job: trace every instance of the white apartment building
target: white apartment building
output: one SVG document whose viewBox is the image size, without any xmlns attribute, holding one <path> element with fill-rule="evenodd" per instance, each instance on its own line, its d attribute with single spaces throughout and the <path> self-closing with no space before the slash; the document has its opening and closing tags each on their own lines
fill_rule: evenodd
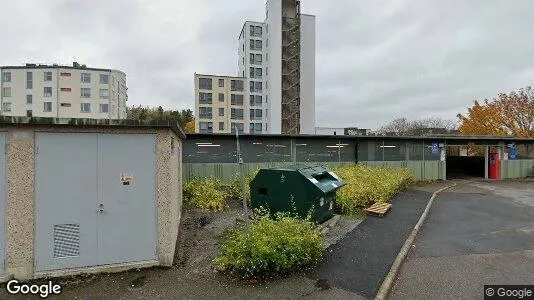
<svg viewBox="0 0 534 300">
<path fill-rule="evenodd" d="M 0 85 L 1 89 L 0 98 L 0 115 L 13 116 L 68 118 L 117 119 L 126 119 L 127 88 L 126 83 L 126 74 L 118 70 L 91 68 L 74 62 L 72 66 L 33 64 L 27 64 L 23 66 L 6 66 L 0 67 Z"/>
<path fill-rule="evenodd" d="M 195 88 L 195 132 L 200 133 L 235 133 L 235 128 L 241 133 L 262 133 L 262 123 L 255 123 L 256 119 L 253 114 L 257 113 L 257 109 L 250 106 L 248 100 L 249 93 L 246 84 L 246 78 L 216 75 L 195 74 L 194 78 Z"/>
</svg>

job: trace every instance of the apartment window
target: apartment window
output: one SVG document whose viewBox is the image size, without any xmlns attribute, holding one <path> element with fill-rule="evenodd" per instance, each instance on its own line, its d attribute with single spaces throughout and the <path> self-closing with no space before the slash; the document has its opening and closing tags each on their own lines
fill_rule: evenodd
<svg viewBox="0 0 534 300">
<path fill-rule="evenodd" d="M 234 133 L 235 133 L 235 132 L 236 126 L 238 131 L 238 132 L 242 134 L 244 131 L 244 124 L 242 123 L 231 123 L 231 132 Z"/>
<path fill-rule="evenodd" d="M 224 131 L 225 129 L 225 122 L 219 122 L 219 131 Z"/>
<path fill-rule="evenodd" d="M 256 54 L 255 57 L 255 63 L 258 64 L 262 64 L 262 55 L 260 54 Z"/>
<path fill-rule="evenodd" d="M 199 122 L 199 132 L 202 133 L 213 133 L 213 123 L 211 122 Z"/>
<path fill-rule="evenodd" d="M 258 78 L 262 78 L 262 68 L 256 68 L 255 71 L 255 77 Z"/>
<path fill-rule="evenodd" d="M 270 40 L 266 39 L 266 46 L 265 44 L 266 48 L 268 48 L 268 41 Z M 268 25 L 266 28 L 268 29 Z"/>
<path fill-rule="evenodd" d="M 262 86 L 262 82 L 258 82 L 250 81 L 250 92 L 261 92 L 263 90 Z"/>
<path fill-rule="evenodd" d="M 90 98 L 91 96 L 91 89 L 89 88 L 81 88 L 81 98 Z"/>
<path fill-rule="evenodd" d="M 266 75 L 268 75 L 268 67 L 266 67 Z"/>
<path fill-rule="evenodd" d="M 33 116 L 32 110 L 26 110 L 26 116 L 32 118 L 30 117 L 34 117 Z"/>
<path fill-rule="evenodd" d="M 109 111 L 109 105 L 107 104 L 100 104 L 100 113 L 108 113 Z"/>
<path fill-rule="evenodd" d="M 261 106 L 262 104 L 262 96 L 260 95 L 250 95 L 250 106 Z"/>
<path fill-rule="evenodd" d="M 31 95 L 26 95 L 26 104 L 32 105 L 31 104 L 33 103 L 33 96 Z"/>
<path fill-rule="evenodd" d="M 255 56 L 252 52 L 250 55 L 250 64 L 255 64 Z"/>
<path fill-rule="evenodd" d="M 231 80 L 231 91 L 243 91 L 244 89 L 244 81 L 242 80 Z"/>
<path fill-rule="evenodd" d="M 260 40 L 256 40 L 255 43 L 255 48 L 257 51 L 261 51 L 262 49 L 262 41 Z"/>
<path fill-rule="evenodd" d="M 270 60 L 269 59 L 268 53 L 266 53 L 266 61 Z"/>
<path fill-rule="evenodd" d="M 199 103 L 202 104 L 212 104 L 212 93 L 204 93 L 200 92 L 199 95 Z"/>
<path fill-rule="evenodd" d="M 250 78 L 254 78 L 255 76 L 255 69 L 254 67 L 250 67 Z"/>
<path fill-rule="evenodd" d="M 239 109 L 231 108 L 231 119 L 243 120 L 244 115 L 244 111 L 243 109 Z"/>
<path fill-rule="evenodd" d="M 44 80 L 45 82 L 52 81 L 52 72 L 50 71 L 45 71 L 44 74 Z"/>
<path fill-rule="evenodd" d="M 231 95 L 231 105 L 243 105 L 244 101 L 244 95 L 232 94 Z"/>
<path fill-rule="evenodd" d="M 255 34 L 253 34 L 257 37 L 261 37 L 262 35 L 262 27 L 260 26 L 255 26 L 254 31 Z"/>
<path fill-rule="evenodd" d="M 266 89 L 268 89 L 268 81 L 264 82 L 266 83 L 265 86 Z"/>
<path fill-rule="evenodd" d="M 69 72 L 62 72 L 61 71 L 60 76 L 65 77 L 71 77 L 71 73 Z"/>
<path fill-rule="evenodd" d="M 3 87 L 2 90 L 2 96 L 5 97 L 11 97 L 11 87 Z"/>
<path fill-rule="evenodd" d="M 100 89 L 99 93 L 100 99 L 109 99 L 109 90 L 107 89 Z"/>
<path fill-rule="evenodd" d="M 224 116 L 224 108 L 219 108 L 219 116 Z"/>
<path fill-rule="evenodd" d="M 71 88 L 61 88 L 60 90 L 63 92 L 71 92 Z"/>
<path fill-rule="evenodd" d="M 255 40 L 251 39 L 250 38 L 249 45 L 250 50 L 255 50 Z"/>
<path fill-rule="evenodd" d="M 261 120 L 262 116 L 262 110 L 260 109 L 250 109 L 250 119 L 253 120 Z"/>
<path fill-rule="evenodd" d="M 109 84 L 109 75 L 105 74 L 100 74 L 100 84 Z"/>
<path fill-rule="evenodd" d="M 91 110 L 91 104 L 89 103 L 81 103 L 81 112 L 84 113 L 89 113 Z"/>
<path fill-rule="evenodd" d="M 253 81 L 250 81 L 249 84 L 249 90 L 250 92 L 254 92 L 255 90 L 255 86 Z"/>
<path fill-rule="evenodd" d="M 11 72 L 4 72 L 2 75 L 2 80 L 4 83 L 11 82 Z"/>
<path fill-rule="evenodd" d="M 268 118 L 268 109 L 265 109 L 265 118 Z"/>
<path fill-rule="evenodd" d="M 69 107 L 70 108 L 72 106 L 71 103 L 61 103 L 60 106 L 63 107 Z"/>
<path fill-rule="evenodd" d="M 46 112 L 51 112 L 52 110 L 52 102 L 44 102 L 43 105 L 44 103 L 43 111 Z"/>
<path fill-rule="evenodd" d="M 199 78 L 199 89 L 210 90 L 212 90 L 212 79 L 210 78 Z"/>
<path fill-rule="evenodd" d="M 250 123 L 250 125 L 249 129 L 250 133 L 261 133 L 262 131 L 262 123 Z"/>
<path fill-rule="evenodd" d="M 255 88 L 256 92 L 261 92 L 263 90 L 262 83 L 263 82 L 255 82 Z"/>
<path fill-rule="evenodd" d="M 84 83 L 90 83 L 91 81 L 91 74 L 89 73 L 81 73 L 81 82 Z"/>
<path fill-rule="evenodd" d="M 224 87 L 224 79 L 219 79 L 218 82 L 218 86 L 220 87 Z"/>
<path fill-rule="evenodd" d="M 4 102 L 2 105 L 2 111 L 7 112 L 11 112 L 11 103 L 9 102 Z"/>
<path fill-rule="evenodd" d="M 44 91 L 43 96 L 46 97 L 51 97 L 52 95 L 52 87 L 44 87 Z"/>
<path fill-rule="evenodd" d="M 210 107 L 199 107 L 199 117 L 205 119 L 211 119 L 212 117 L 212 108 Z"/>
<path fill-rule="evenodd" d="M 224 94 L 223 93 L 219 93 L 218 96 L 219 102 L 224 102 Z"/>
<path fill-rule="evenodd" d="M 26 75 L 27 75 L 26 84 L 26 88 L 28 89 L 32 89 L 33 87 L 33 72 L 27 72 Z"/>
<path fill-rule="evenodd" d="M 250 36 L 255 36 L 255 29 L 253 25 L 251 25 L 250 28 Z"/>
</svg>

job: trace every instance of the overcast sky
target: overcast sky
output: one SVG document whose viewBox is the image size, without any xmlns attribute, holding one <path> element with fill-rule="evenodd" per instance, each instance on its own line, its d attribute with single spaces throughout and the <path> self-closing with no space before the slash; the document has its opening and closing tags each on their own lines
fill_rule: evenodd
<svg viewBox="0 0 534 300">
<path fill-rule="evenodd" d="M 530 0 L 328 0 L 302 0 L 303 13 L 317 15 L 316 96 L 316 126 L 375 128 L 397 117 L 422 118 L 433 116 L 453 119 L 476 99 L 495 96 L 499 91 L 508 91 L 534 84 L 534 3 Z M 194 108 L 193 72 L 216 74 L 237 75 L 237 40 L 244 20 L 264 20 L 264 0 L 20 0 L 14 1 L 2 0 L 0 6 L 0 65 L 20 65 L 27 62 L 71 64 L 74 60 L 92 67 L 115 68 L 126 72 L 129 91 L 129 104 L 159 106 L 169 109 Z"/>
</svg>

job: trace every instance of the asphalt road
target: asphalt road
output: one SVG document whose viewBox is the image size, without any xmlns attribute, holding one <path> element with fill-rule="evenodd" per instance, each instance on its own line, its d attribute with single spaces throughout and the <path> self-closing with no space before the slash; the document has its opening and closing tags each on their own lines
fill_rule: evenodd
<svg viewBox="0 0 534 300">
<path fill-rule="evenodd" d="M 534 284 L 534 182 L 497 182 L 480 181 L 461 184 L 456 188 L 444 193 L 437 197 L 428 217 L 397 278 L 389 299 L 484 299 L 483 286 L 491 284 Z"/>
<path fill-rule="evenodd" d="M 321 279 L 327 281 L 331 286 L 352 292 L 369 299 L 374 298 L 381 284 L 388 272 L 399 251 L 423 212 L 431 196 L 431 192 L 413 189 L 400 194 L 392 202 L 393 207 L 384 218 L 368 217 L 354 230 L 327 250 L 328 252 L 325 259 L 318 267 L 307 274 L 307 278 L 315 280 Z"/>
</svg>

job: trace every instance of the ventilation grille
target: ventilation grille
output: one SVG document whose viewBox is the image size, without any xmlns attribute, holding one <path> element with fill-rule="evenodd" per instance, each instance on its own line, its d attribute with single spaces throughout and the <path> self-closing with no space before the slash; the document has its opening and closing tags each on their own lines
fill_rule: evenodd
<svg viewBox="0 0 534 300">
<path fill-rule="evenodd" d="M 59 258 L 79 256 L 79 252 L 80 244 L 79 245 L 80 235 L 79 224 L 62 224 L 58 225 L 54 225 L 54 258 Z"/>
</svg>

